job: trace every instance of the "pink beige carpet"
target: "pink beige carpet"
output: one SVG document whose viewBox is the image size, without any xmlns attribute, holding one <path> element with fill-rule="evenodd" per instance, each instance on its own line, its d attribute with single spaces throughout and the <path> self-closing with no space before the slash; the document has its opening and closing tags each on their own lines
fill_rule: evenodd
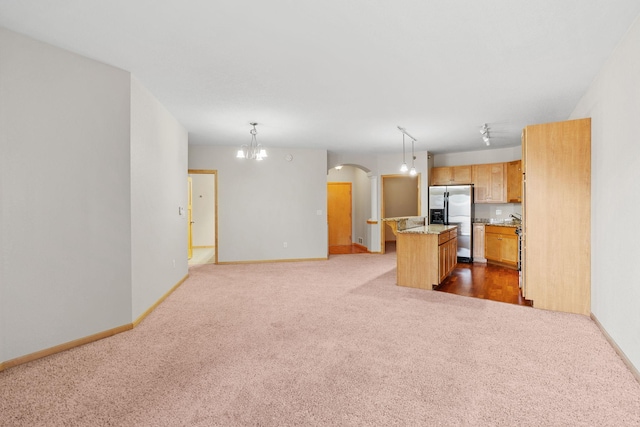
<svg viewBox="0 0 640 427">
<path fill-rule="evenodd" d="M 329 261 L 192 267 L 189 279 L 134 330 L 0 373 L 0 425 L 5 426 L 447 426 L 640 426 L 640 386 L 589 318 L 430 291 L 395 287 L 395 255 L 333 255 Z"/>
</svg>

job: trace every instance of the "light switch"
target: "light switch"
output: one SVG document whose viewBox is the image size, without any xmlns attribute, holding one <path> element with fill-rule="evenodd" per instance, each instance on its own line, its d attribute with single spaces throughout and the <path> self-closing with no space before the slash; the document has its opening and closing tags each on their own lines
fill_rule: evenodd
<svg viewBox="0 0 640 427">
<path fill-rule="evenodd" d="M 318 215 L 316 216 L 321 216 L 322 214 L 322 210 L 317 210 L 316 214 Z"/>
</svg>

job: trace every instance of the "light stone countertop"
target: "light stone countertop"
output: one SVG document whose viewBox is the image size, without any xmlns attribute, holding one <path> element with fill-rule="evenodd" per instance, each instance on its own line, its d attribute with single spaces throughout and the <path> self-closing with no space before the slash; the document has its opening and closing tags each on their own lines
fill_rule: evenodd
<svg viewBox="0 0 640 427">
<path fill-rule="evenodd" d="M 427 225 L 415 227 L 400 231 L 397 232 L 400 234 L 440 234 L 444 232 L 448 231 L 452 229 L 456 229 L 457 227 L 456 225 L 452 225 L 430 224 L 432 225 Z"/>
<path fill-rule="evenodd" d="M 504 227 L 512 227 L 516 228 L 521 226 L 521 223 L 517 222 L 504 222 L 500 223 L 482 222 L 475 222 L 472 224 L 477 225 L 485 225 Z"/>
</svg>

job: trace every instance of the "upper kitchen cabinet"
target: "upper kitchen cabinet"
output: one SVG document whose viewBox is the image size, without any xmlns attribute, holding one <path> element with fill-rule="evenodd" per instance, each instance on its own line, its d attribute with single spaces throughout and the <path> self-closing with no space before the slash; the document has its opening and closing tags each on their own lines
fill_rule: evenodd
<svg viewBox="0 0 640 427">
<path fill-rule="evenodd" d="M 472 176 L 474 187 L 474 203 L 506 203 L 506 163 L 495 163 L 493 164 L 484 164 L 472 165 Z"/>
<path fill-rule="evenodd" d="M 586 119 L 528 126 L 523 131 L 522 154 L 524 175 L 523 212 L 523 293 L 525 298 L 533 301 L 533 306 L 537 308 L 590 315 L 590 289 L 591 253 L 590 248 L 591 196 L 591 120 Z"/>
<path fill-rule="evenodd" d="M 463 166 L 441 167 L 433 167 L 430 172 L 430 178 L 431 185 L 447 185 L 470 184 L 472 183 L 472 167 L 468 164 Z"/>
<path fill-rule="evenodd" d="M 506 163 L 507 173 L 507 196 L 506 198 L 508 203 L 521 203 L 522 193 L 522 161 L 520 160 L 510 162 Z"/>
</svg>

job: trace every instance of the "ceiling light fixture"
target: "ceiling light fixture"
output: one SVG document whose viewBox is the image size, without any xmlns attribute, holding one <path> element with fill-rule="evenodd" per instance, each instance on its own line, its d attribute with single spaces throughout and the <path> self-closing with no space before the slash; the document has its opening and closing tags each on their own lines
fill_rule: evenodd
<svg viewBox="0 0 640 427">
<path fill-rule="evenodd" d="M 482 133 L 482 138 L 486 145 L 489 146 L 490 144 L 490 138 L 488 125 L 485 123 L 480 130 L 481 135 Z"/>
<path fill-rule="evenodd" d="M 403 162 L 400 168 L 400 171 L 404 173 L 408 171 L 408 167 L 406 163 L 405 154 L 405 135 L 404 132 L 402 137 L 403 139 Z"/>
<path fill-rule="evenodd" d="M 404 173 L 408 171 L 413 176 L 417 174 L 414 164 L 415 157 L 414 154 L 414 144 L 417 140 L 405 131 L 407 130 L 401 126 L 397 126 L 400 131 L 403 135 L 403 162 L 399 170 Z M 405 135 L 412 140 L 412 167 L 410 171 L 407 165 L 405 155 Z"/>
<path fill-rule="evenodd" d="M 412 151 L 411 149 L 412 155 L 412 166 L 409 172 L 409 175 L 414 176 L 418 175 L 416 169 L 414 165 L 414 161 L 416 158 L 414 152 L 414 144 L 415 140 L 412 139 Z"/>
<path fill-rule="evenodd" d="M 258 123 L 253 122 L 249 124 L 254 128 L 250 130 L 250 134 L 252 135 L 250 144 L 248 145 L 245 144 L 241 146 L 237 153 L 236 158 L 243 158 L 260 161 L 267 157 L 267 153 L 265 148 L 260 144 L 257 143 L 256 135 L 257 133 L 256 127 Z"/>
</svg>

